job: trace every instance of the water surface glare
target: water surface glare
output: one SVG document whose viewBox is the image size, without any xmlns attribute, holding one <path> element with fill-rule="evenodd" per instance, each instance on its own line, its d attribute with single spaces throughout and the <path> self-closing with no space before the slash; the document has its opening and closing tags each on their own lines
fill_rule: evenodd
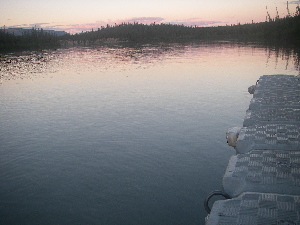
<svg viewBox="0 0 300 225">
<path fill-rule="evenodd" d="M 0 184 L 0 224 L 203 224 L 206 213 L 203 207 L 203 201 L 209 192 L 221 188 L 222 178 L 230 157 L 236 151 L 227 145 L 225 138 L 226 129 L 233 126 L 241 126 L 251 97 L 246 90 L 263 74 L 298 74 L 293 56 L 260 47 L 217 43 L 213 44 L 163 44 L 128 47 L 117 46 L 72 48 L 53 51 L 29 52 L 1 55 L 0 60 Z"/>
</svg>

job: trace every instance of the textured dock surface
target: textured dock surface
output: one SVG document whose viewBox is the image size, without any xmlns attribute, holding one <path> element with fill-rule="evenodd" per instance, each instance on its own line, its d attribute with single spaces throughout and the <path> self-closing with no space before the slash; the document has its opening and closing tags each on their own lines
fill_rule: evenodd
<svg viewBox="0 0 300 225">
<path fill-rule="evenodd" d="M 253 126 L 243 127 L 240 132 L 236 146 L 237 153 L 246 153 L 253 149 L 270 150 L 277 150 L 281 149 L 290 150 L 300 150 L 300 124 L 286 124 L 282 123 L 276 124 L 271 123 L 269 124 L 262 124 L 258 124 Z"/>
<path fill-rule="evenodd" d="M 275 107 L 269 106 L 271 107 L 261 107 L 260 110 L 247 110 L 246 116 L 244 120 L 243 127 L 247 127 L 252 126 L 259 124 L 278 124 L 282 123 L 287 124 L 299 124 L 300 122 L 300 109 L 298 106 L 293 108 L 291 107 L 285 107 L 283 108 L 279 107 Z"/>
<path fill-rule="evenodd" d="M 248 153 L 236 155 L 231 157 L 227 169 L 223 178 L 223 185 L 224 191 L 232 197 L 238 196 L 244 192 L 255 192 L 274 193 L 295 195 L 300 194 L 300 151 L 273 150 L 253 150 Z"/>
<path fill-rule="evenodd" d="M 232 199 L 216 201 L 206 221 L 206 225 L 225 224 L 300 224 L 300 77 L 287 75 L 263 75 L 257 82 L 254 88 L 255 90 L 244 120 L 243 126 L 239 132 L 235 148 L 237 155 L 232 156 L 230 160 L 223 179 L 223 191 L 231 197 Z"/>
<path fill-rule="evenodd" d="M 214 205 L 212 210 L 209 219 L 206 224 L 208 225 L 223 224 L 233 225 L 237 224 L 250 225 L 272 225 L 270 224 L 279 225 L 287 225 L 300 224 L 299 214 L 300 206 L 300 197 L 292 195 L 282 195 L 278 194 L 266 193 L 246 192 L 236 198 L 228 200 L 217 201 Z"/>
</svg>

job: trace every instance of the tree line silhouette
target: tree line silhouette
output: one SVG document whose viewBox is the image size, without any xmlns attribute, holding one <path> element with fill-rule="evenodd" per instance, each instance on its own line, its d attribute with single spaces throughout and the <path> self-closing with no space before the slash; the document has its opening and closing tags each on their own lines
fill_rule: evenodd
<svg viewBox="0 0 300 225">
<path fill-rule="evenodd" d="M 50 33 L 42 31 L 44 30 L 42 29 L 32 28 L 32 30 L 30 31 L 26 31 L 20 36 L 16 36 L 16 35 L 5 32 L 5 30 L 0 30 L 0 50 L 15 50 L 34 49 L 38 49 L 55 48 L 60 47 L 60 45 L 58 37 Z"/>
<path fill-rule="evenodd" d="M 32 32 L 28 32 L 21 36 L 17 36 L 7 33 L 3 30 L 0 30 L 0 50 L 32 49 L 55 48 L 73 45 L 89 45 L 102 44 L 110 42 L 127 42 L 131 43 L 142 42 L 174 42 L 204 40 L 203 41 L 219 40 L 240 41 L 244 42 L 253 41 L 268 44 L 289 43 L 300 47 L 300 10 L 298 6 L 294 15 L 289 14 L 283 18 L 279 18 L 278 13 L 273 20 L 267 11 L 266 22 L 244 24 L 240 24 L 214 27 L 204 27 L 188 26 L 172 24 L 152 24 L 148 25 L 140 23 L 127 23 L 103 26 L 94 31 L 94 30 L 71 35 L 69 34 L 59 37 L 49 33 L 43 32 L 43 29 L 32 28 Z"/>
</svg>

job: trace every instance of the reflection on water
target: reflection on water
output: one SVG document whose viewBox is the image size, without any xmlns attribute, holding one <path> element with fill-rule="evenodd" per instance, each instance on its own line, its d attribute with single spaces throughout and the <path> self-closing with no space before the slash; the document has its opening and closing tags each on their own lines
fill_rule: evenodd
<svg viewBox="0 0 300 225">
<path fill-rule="evenodd" d="M 3 80 L 19 78 L 27 78 L 35 75 L 32 74 L 41 73 L 57 72 L 59 70 L 65 70 L 70 64 L 74 70 L 78 70 L 84 66 L 84 69 L 98 68 L 102 69 L 106 69 L 117 66 L 122 68 L 128 64 L 137 64 L 137 66 L 142 66 L 147 67 L 148 64 L 156 63 L 165 59 L 166 57 L 179 54 L 178 49 L 184 49 L 184 46 L 178 46 L 174 45 L 170 46 L 158 45 L 160 46 L 146 45 L 142 46 L 133 48 L 118 46 L 91 48 L 77 48 L 61 49 L 53 51 L 51 50 L 47 50 L 36 52 L 23 52 L 19 54 L 10 54 L 1 56 L 1 65 L 0 76 Z"/>
<path fill-rule="evenodd" d="M 299 76 L 300 74 L 300 49 L 298 48 L 265 48 L 265 50 L 267 54 L 267 63 L 274 58 L 275 58 L 276 66 L 277 68 L 277 65 L 285 62 L 285 69 L 287 70 L 290 68 L 288 67 L 294 66 L 295 70 L 299 71 Z"/>
<path fill-rule="evenodd" d="M 42 73 L 46 72 L 48 63 L 51 62 L 57 58 L 55 52 L 51 51 L 43 51 L 39 52 L 24 52 L 17 54 L 13 54 L 1 55 L 0 62 L 0 76 L 1 80 L 5 80 L 21 78 L 26 78 L 30 77 L 33 73 Z"/>
<path fill-rule="evenodd" d="M 206 44 L 168 44 L 144 45 L 129 47 L 118 45 L 107 47 L 87 47 L 51 50 L 47 50 L 31 52 L 24 52 L 1 55 L 0 62 L 0 79 L 4 80 L 20 78 L 28 78 L 45 73 L 53 73 L 62 70 L 71 69 L 66 67 L 72 65 L 74 70 L 91 69 L 107 69 L 116 66 L 123 69 L 129 64 L 131 69 L 134 63 L 136 68 L 141 67 L 146 68 L 153 64 L 157 64 L 167 60 L 173 60 L 184 56 L 192 60 L 196 59 L 203 56 L 215 55 L 222 52 L 229 55 L 225 57 L 232 57 L 232 48 L 241 52 L 246 51 L 251 51 L 255 54 L 260 53 L 266 65 L 276 69 L 277 65 L 281 65 L 285 64 L 285 70 L 289 71 L 294 69 L 299 71 L 299 63 L 300 53 L 294 48 L 275 48 L 265 47 L 253 44 L 247 46 L 223 42 Z M 227 53 L 223 50 L 230 49 Z"/>
<path fill-rule="evenodd" d="M 203 199 L 213 190 L 221 188 L 221 181 L 230 157 L 235 151 L 228 146 L 225 139 L 225 132 L 228 127 L 241 126 L 251 97 L 247 92 L 247 88 L 255 83 L 259 76 L 265 74 L 298 74 L 298 53 L 293 50 L 278 50 L 252 45 L 248 46 L 224 43 L 203 44 L 165 44 L 133 46 L 115 46 L 60 49 L 53 51 L 28 52 L 1 55 L 0 116 L 0 224 L 203 224 L 206 213 L 203 207 Z"/>
</svg>

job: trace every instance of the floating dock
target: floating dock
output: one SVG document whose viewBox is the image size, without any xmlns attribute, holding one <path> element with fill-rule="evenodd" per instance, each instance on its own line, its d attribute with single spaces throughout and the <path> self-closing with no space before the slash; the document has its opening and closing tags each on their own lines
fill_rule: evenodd
<svg viewBox="0 0 300 225">
<path fill-rule="evenodd" d="M 283 225 L 300 224 L 300 77 L 289 75 L 265 75 L 260 77 L 256 84 L 252 86 L 248 89 L 253 96 L 248 109 L 244 120 L 243 127 L 239 128 L 228 129 L 227 136 L 228 144 L 234 147 L 237 154 L 231 157 L 222 182 L 223 190 L 213 193 L 206 199 L 205 206 L 209 214 L 206 219 L 206 225 L 241 224 L 261 225 L 270 224 Z M 214 194 L 222 195 L 227 199 L 216 201 L 211 210 L 208 206 L 208 201 Z"/>
</svg>

